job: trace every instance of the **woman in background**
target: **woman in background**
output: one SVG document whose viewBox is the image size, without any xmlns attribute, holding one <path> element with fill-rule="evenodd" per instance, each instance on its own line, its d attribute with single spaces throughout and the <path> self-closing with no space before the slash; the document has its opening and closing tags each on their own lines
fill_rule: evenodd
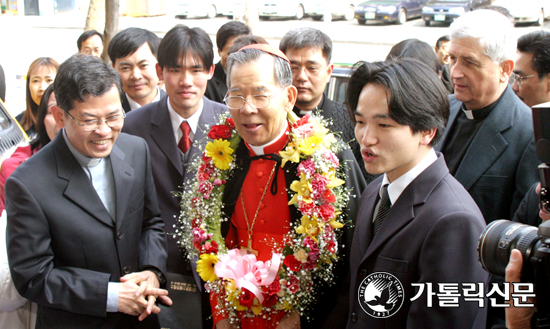
<svg viewBox="0 0 550 329">
<path fill-rule="evenodd" d="M 32 62 L 27 73 L 26 92 L 26 110 L 17 116 L 16 119 L 18 121 L 29 137 L 32 141 L 36 136 L 36 130 L 38 111 L 38 106 L 45 91 L 48 86 L 53 83 L 59 66 L 58 62 L 51 58 L 47 57 L 41 57 Z"/>
</svg>

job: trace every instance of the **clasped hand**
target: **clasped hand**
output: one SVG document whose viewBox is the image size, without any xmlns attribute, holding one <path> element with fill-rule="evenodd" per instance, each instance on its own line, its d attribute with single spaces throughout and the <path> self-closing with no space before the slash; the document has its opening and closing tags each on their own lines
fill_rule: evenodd
<svg viewBox="0 0 550 329">
<path fill-rule="evenodd" d="M 169 306 L 173 304 L 168 296 L 168 291 L 159 288 L 160 285 L 156 274 L 150 271 L 142 271 L 128 274 L 121 278 L 119 286 L 118 311 L 127 314 L 135 316 L 139 316 L 139 321 L 143 321 L 146 317 L 152 313 L 158 314 L 161 310 L 155 303 L 157 299 L 164 304 Z"/>
</svg>

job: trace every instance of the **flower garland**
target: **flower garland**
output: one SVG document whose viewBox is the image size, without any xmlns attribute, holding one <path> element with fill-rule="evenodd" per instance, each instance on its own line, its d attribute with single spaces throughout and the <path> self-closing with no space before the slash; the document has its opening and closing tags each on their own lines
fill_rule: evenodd
<svg viewBox="0 0 550 329">
<path fill-rule="evenodd" d="M 299 179 L 293 181 L 288 192 L 292 197 L 289 204 L 297 207 L 302 216 L 299 223 L 293 224 L 284 238 L 282 246 L 274 246 L 272 259 L 264 263 L 253 255 L 237 249 L 227 250 L 224 239 L 221 235 L 221 223 L 229 219 L 223 218 L 223 195 L 226 181 L 231 177 L 237 165 L 233 154 L 241 141 L 231 118 L 224 116 L 220 124 L 213 126 L 207 136 L 214 140 L 208 143 L 201 159 L 194 164 L 197 168 L 197 175 L 192 188 L 182 194 L 182 210 L 178 220 L 179 227 L 176 231 L 180 246 L 186 249 L 190 260 L 198 256 L 197 271 L 206 284 L 206 289 L 218 295 L 218 311 L 227 314 L 232 322 L 238 322 L 238 312 L 243 316 L 262 316 L 268 320 L 271 312 L 281 310 L 298 310 L 302 316 L 312 307 L 317 295 L 314 279 L 330 283 L 333 279 L 332 269 L 338 258 L 338 232 L 344 225 L 342 212 L 349 200 L 349 190 L 344 187 L 344 181 L 337 177 L 342 175 L 339 160 L 336 153 L 343 147 L 323 124 L 322 118 L 307 115 L 300 119 L 291 111 L 288 120 L 292 124 L 289 141 L 281 154 L 283 168 L 288 161 L 298 163 L 297 172 Z"/>
</svg>

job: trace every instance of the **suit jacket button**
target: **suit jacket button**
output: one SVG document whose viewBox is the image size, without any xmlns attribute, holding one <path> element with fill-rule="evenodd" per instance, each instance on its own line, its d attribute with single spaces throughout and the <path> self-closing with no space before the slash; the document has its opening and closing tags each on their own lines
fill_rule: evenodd
<svg viewBox="0 0 550 329">
<path fill-rule="evenodd" d="M 121 239 L 123 234 L 119 231 L 118 233 L 117 231 L 117 239 L 121 240 L 119 239 Z"/>
<path fill-rule="evenodd" d="M 124 274 L 126 274 L 130 273 L 130 268 L 127 266 L 126 265 L 123 269 Z"/>
<path fill-rule="evenodd" d="M 361 269 L 360 271 L 360 275 L 361 277 L 365 277 L 367 274 L 367 270 L 365 269 Z"/>
<path fill-rule="evenodd" d="M 353 323 L 357 322 L 357 315 L 355 312 L 351 314 L 351 320 Z"/>
</svg>

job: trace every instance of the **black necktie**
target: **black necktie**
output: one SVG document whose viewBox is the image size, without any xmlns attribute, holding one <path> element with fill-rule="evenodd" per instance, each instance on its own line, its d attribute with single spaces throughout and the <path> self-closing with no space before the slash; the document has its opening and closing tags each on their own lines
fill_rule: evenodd
<svg viewBox="0 0 550 329">
<path fill-rule="evenodd" d="M 375 236 L 379 230 L 384 220 L 389 212 L 391 208 L 391 202 L 389 198 L 388 189 L 388 185 L 390 184 L 387 184 L 382 187 L 382 195 L 379 204 L 378 211 L 376 215 L 376 217 L 373 223 L 373 236 Z"/>
</svg>

